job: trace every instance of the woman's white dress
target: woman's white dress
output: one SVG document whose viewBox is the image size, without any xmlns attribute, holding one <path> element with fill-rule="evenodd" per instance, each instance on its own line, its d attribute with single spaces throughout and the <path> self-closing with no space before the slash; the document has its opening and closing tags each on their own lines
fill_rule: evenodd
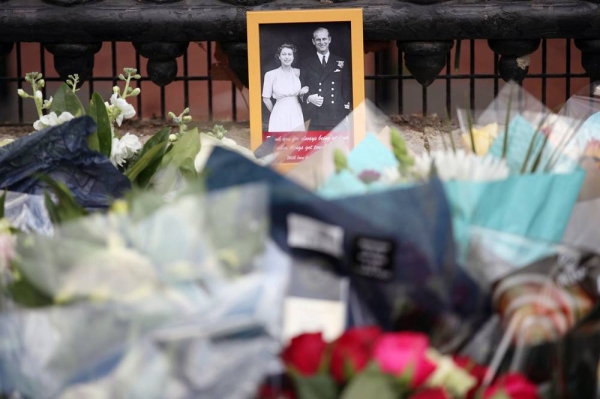
<svg viewBox="0 0 600 399">
<path fill-rule="evenodd" d="M 305 131 L 304 120 L 301 106 L 297 94 L 301 88 L 301 83 L 297 73 L 298 69 L 291 69 L 285 72 L 281 67 L 274 70 L 268 71 L 265 75 L 262 98 L 274 98 L 276 101 L 270 116 L 268 132 L 282 132 Z"/>
</svg>

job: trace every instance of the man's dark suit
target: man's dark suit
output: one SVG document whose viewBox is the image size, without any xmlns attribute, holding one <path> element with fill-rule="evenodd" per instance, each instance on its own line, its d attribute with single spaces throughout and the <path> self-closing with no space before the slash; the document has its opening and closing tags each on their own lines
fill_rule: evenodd
<svg viewBox="0 0 600 399">
<path fill-rule="evenodd" d="M 309 131 L 322 130 L 331 130 L 337 126 L 347 115 L 350 111 L 344 108 L 344 104 L 352 102 L 351 81 L 351 77 L 349 65 L 342 58 L 330 53 L 326 65 L 322 65 L 317 53 L 313 53 L 302 65 L 301 70 L 301 74 L 302 86 L 309 86 L 309 92 L 304 95 L 304 120 L 311 120 L 309 127 Z M 318 94 L 323 97 L 323 103 L 320 108 L 311 103 L 307 103 L 307 98 L 313 94 Z"/>
</svg>

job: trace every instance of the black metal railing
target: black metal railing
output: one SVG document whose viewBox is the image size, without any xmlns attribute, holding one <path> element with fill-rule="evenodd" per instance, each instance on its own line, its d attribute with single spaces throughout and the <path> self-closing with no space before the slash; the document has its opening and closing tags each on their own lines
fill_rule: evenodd
<svg viewBox="0 0 600 399">
<path fill-rule="evenodd" d="M 235 83 L 220 80 L 224 76 L 216 76 L 214 51 L 216 47 L 229 57 L 228 65 L 243 84 L 247 83 L 247 58 L 245 40 L 245 11 L 254 10 L 329 7 L 362 7 L 364 11 L 364 35 L 367 42 L 387 42 L 388 46 L 377 46 L 378 52 L 366 54 L 366 78 L 367 97 L 389 113 L 443 113 L 459 104 L 484 105 L 494 97 L 504 80 L 517 80 L 551 107 L 556 107 L 575 91 L 600 77 L 600 29 L 600 4 L 594 1 L 572 0 L 546 0 L 542 2 L 500 0 L 473 1 L 397 0 L 346 0 L 328 4 L 315 0 L 109 0 L 0 0 L 0 53 L 13 64 L 0 65 L 0 123 L 29 123 L 34 116 L 16 95 L 26 69 L 39 70 L 47 76 L 48 90 L 69 74 L 77 73 L 88 81 L 81 92 L 83 97 L 96 90 L 109 94 L 121 68 L 135 65 L 144 76 L 139 83 L 144 94 L 136 99 L 139 118 L 164 117 L 167 111 L 189 106 L 203 119 L 246 120 L 247 114 L 244 94 Z M 457 39 L 462 42 L 459 69 L 454 69 Z M 33 52 L 37 54 L 39 67 L 31 68 L 27 60 Z M 131 43 L 125 57 L 118 54 L 122 43 Z M 530 67 L 523 67 L 522 62 L 529 55 L 532 59 Z M 197 71 L 198 59 L 206 68 Z M 39 43 L 37 48 L 32 50 L 31 43 Z M 51 55 L 54 67 L 49 66 Z M 200 98 L 200 106 L 193 105 Z"/>
</svg>

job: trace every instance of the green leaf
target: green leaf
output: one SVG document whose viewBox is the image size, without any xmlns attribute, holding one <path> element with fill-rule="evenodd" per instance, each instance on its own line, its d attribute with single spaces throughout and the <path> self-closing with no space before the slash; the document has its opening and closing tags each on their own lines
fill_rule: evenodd
<svg viewBox="0 0 600 399">
<path fill-rule="evenodd" d="M 162 161 L 162 157 L 164 156 L 168 143 L 167 141 L 159 143 L 145 152 L 124 174 L 129 178 L 131 182 L 140 187 L 146 187 Z"/>
<path fill-rule="evenodd" d="M 96 132 L 88 136 L 88 144 L 90 148 L 99 152 L 108 157 L 111 155 L 112 137 L 109 115 L 104 102 L 101 96 L 95 92 L 93 94 L 87 109 L 86 113 L 96 122 L 97 128 Z"/>
<path fill-rule="evenodd" d="M 39 290 L 26 279 L 21 276 L 19 279 L 8 285 L 7 289 L 9 294 L 14 301 L 19 304 L 29 308 L 34 307 L 42 307 L 52 305 L 53 303 L 52 299 Z"/>
<path fill-rule="evenodd" d="M 179 169 L 184 179 L 188 180 L 192 180 L 198 178 L 198 174 L 195 168 L 194 160 L 195 159 L 187 157 L 189 158 L 184 159 L 180 166 L 179 165 Z"/>
<path fill-rule="evenodd" d="M 157 144 L 167 142 L 171 131 L 171 127 L 167 127 L 160 130 L 156 133 L 149 139 L 145 143 L 140 152 L 140 159 L 147 152 L 152 148 L 156 146 Z"/>
<path fill-rule="evenodd" d="M 153 175 L 155 174 L 161 163 L 163 158 L 167 152 L 168 139 L 171 131 L 170 127 L 162 129 L 156 133 L 145 143 L 140 152 L 138 159 L 127 170 L 125 174 L 133 183 L 140 187 L 146 187 L 149 183 Z"/>
<path fill-rule="evenodd" d="M 0 198 L 0 219 L 4 218 L 5 212 L 5 206 L 6 190 L 5 190 Z"/>
<path fill-rule="evenodd" d="M 57 203 L 55 204 L 47 192 L 44 193 L 45 199 L 45 204 L 52 222 L 58 224 L 79 218 L 88 214 L 86 210 L 78 204 L 68 188 L 61 182 L 56 181 L 45 175 L 40 175 L 37 177 L 48 185 L 57 197 Z"/>
<path fill-rule="evenodd" d="M 340 397 L 342 399 L 363 399 L 367 398 L 388 399 L 396 399 L 402 396 L 395 390 L 392 378 L 384 374 L 370 370 L 365 370 L 350 381 L 350 383 L 342 393 Z"/>
<path fill-rule="evenodd" d="M 54 112 L 59 116 L 63 112 L 70 112 L 73 116 L 78 117 L 85 115 L 85 110 L 78 97 L 67 85 L 63 83 L 57 90 L 54 94 L 50 110 Z"/>
<path fill-rule="evenodd" d="M 297 373 L 293 373 L 292 376 L 296 390 L 297 399 L 336 399 L 338 396 L 338 390 L 335 381 L 328 374 L 321 375 L 321 374 L 309 377 L 304 377 Z"/>
<path fill-rule="evenodd" d="M 190 157 L 193 161 L 200 150 L 200 139 L 197 127 L 182 134 L 177 141 L 173 144 L 172 148 L 164 158 L 161 166 L 171 165 L 178 168 Z"/>
</svg>

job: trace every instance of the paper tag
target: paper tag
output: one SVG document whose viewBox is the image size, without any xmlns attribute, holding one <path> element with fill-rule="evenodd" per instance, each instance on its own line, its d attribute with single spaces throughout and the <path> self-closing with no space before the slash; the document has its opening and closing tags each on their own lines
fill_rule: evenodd
<svg viewBox="0 0 600 399">
<path fill-rule="evenodd" d="M 284 309 L 283 336 L 284 344 L 286 344 L 294 337 L 306 332 L 323 332 L 323 338 L 327 341 L 333 341 L 343 333 L 346 323 L 346 307 L 345 302 L 295 297 L 287 297 L 284 302 Z"/>
<path fill-rule="evenodd" d="M 344 232 L 342 228 L 338 226 L 327 224 L 312 218 L 296 214 L 289 214 L 287 218 L 288 230 L 288 243 L 289 247 L 308 249 L 328 254 L 337 257 L 343 256 L 343 240 Z"/>
<path fill-rule="evenodd" d="M 353 258 L 353 269 L 355 273 L 367 277 L 374 278 L 380 280 L 390 280 L 393 276 L 393 260 L 395 248 L 395 243 L 393 240 L 367 237 L 362 236 L 355 239 L 352 252 Z"/>
</svg>

